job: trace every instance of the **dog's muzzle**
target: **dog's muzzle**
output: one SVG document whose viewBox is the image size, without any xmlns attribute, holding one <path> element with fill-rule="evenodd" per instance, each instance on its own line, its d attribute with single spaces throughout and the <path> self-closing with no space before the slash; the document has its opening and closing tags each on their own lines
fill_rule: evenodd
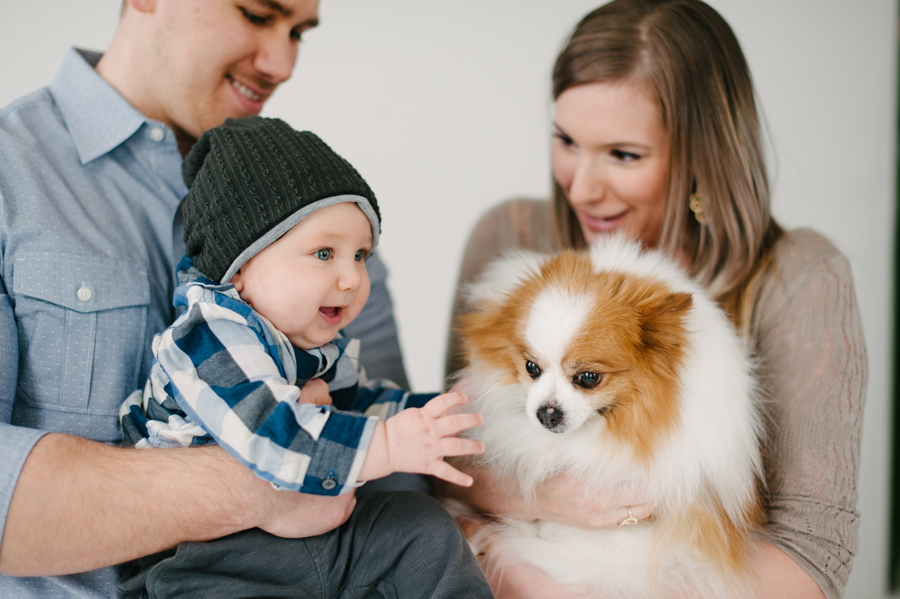
<svg viewBox="0 0 900 599">
<path fill-rule="evenodd" d="M 565 412 L 556 404 L 549 403 L 541 406 L 537 411 L 536 415 L 540 423 L 548 430 L 552 432 L 559 433 L 563 432 L 565 428 Z"/>
</svg>

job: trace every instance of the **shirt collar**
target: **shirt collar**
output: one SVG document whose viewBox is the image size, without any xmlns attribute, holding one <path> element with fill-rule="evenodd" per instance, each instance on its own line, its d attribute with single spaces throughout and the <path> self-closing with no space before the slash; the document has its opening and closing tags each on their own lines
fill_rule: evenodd
<svg viewBox="0 0 900 599">
<path fill-rule="evenodd" d="M 136 109 L 97 73 L 94 67 L 101 58 L 101 54 L 70 48 L 49 88 L 76 147 L 83 165 L 110 151 L 129 139 L 148 119 Z"/>
</svg>

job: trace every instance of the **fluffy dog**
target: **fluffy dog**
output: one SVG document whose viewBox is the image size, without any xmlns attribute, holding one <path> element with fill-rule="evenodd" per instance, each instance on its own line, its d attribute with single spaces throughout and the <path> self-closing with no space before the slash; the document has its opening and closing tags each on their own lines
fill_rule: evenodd
<svg viewBox="0 0 900 599">
<path fill-rule="evenodd" d="M 507 517 L 489 526 L 498 533 L 497 555 L 529 561 L 574 592 L 607 597 L 738 597 L 746 595 L 748 552 L 762 516 L 758 490 L 762 475 L 759 439 L 761 427 L 751 361 L 727 317 L 701 288 L 659 252 L 643 252 L 639 245 L 617 236 L 602 239 L 587 252 L 568 252 L 552 257 L 522 252 L 493 263 L 471 291 L 472 311 L 462 318 L 461 331 L 470 364 L 461 374 L 473 398 L 468 409 L 484 414 L 486 424 L 465 434 L 485 442 L 486 452 L 479 462 L 516 481 L 527 499 L 540 481 L 565 471 L 584 483 L 584 494 L 637 491 L 650 497 L 654 517 L 634 525 L 602 530 L 585 530 L 547 521 L 523 522 Z"/>
</svg>

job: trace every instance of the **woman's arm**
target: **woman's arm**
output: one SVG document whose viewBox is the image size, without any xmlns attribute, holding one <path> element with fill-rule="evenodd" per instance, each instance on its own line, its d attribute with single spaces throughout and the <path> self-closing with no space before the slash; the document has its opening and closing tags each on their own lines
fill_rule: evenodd
<svg viewBox="0 0 900 599">
<path fill-rule="evenodd" d="M 761 285 L 753 321 L 759 361 L 758 376 L 764 392 L 765 439 L 766 509 L 769 521 L 763 532 L 765 541 L 779 548 L 815 580 L 829 599 L 841 596 L 857 549 L 859 516 L 856 510 L 860 439 L 867 375 L 867 363 L 861 324 L 849 263 L 828 241 L 812 231 L 789 232 L 775 247 L 775 270 Z"/>
<path fill-rule="evenodd" d="M 751 583 L 754 596 L 763 599 L 821 599 L 825 596 L 816 582 L 792 559 L 779 549 L 765 542 L 758 542 L 750 568 L 755 573 L 751 575 Z M 503 570 L 491 567 L 492 545 L 491 538 L 482 536 L 479 545 L 479 560 L 497 599 L 587 599 L 561 589 L 558 584 L 532 565 L 525 562 L 514 562 L 506 564 Z M 472 538 L 482 530 L 482 525 L 474 520 L 464 520 L 459 523 L 467 537 Z"/>
<path fill-rule="evenodd" d="M 454 297 L 445 358 L 445 379 L 449 379 L 466 365 L 466 359 L 461 352 L 461 343 L 455 329 L 459 316 L 465 313 L 467 304 L 465 297 L 467 287 L 480 277 L 489 263 L 511 250 L 524 249 L 541 252 L 558 252 L 550 226 L 550 202 L 533 200 L 512 200 L 495 206 L 483 215 L 472 231 L 465 247 Z"/>
</svg>

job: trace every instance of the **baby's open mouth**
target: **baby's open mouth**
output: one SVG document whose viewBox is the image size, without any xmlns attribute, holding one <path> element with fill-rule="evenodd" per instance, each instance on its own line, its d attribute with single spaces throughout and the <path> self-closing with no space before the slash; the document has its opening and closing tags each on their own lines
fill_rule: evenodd
<svg viewBox="0 0 900 599">
<path fill-rule="evenodd" d="M 320 307 L 319 313 L 328 324 L 338 324 L 342 319 L 343 311 L 343 307 Z"/>
</svg>

